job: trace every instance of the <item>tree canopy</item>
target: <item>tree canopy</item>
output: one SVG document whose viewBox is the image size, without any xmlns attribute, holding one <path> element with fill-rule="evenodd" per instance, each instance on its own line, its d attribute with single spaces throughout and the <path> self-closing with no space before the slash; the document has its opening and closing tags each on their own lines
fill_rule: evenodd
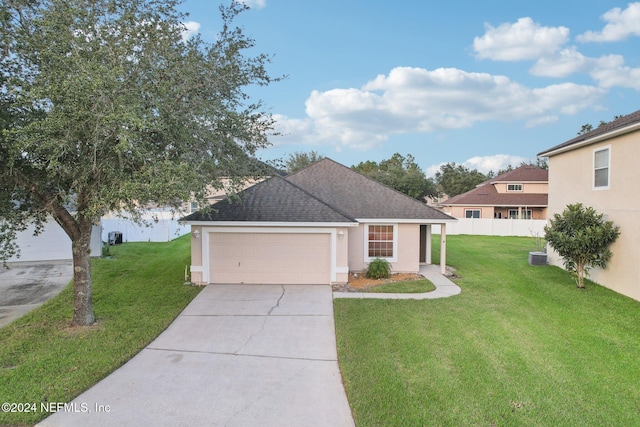
<svg viewBox="0 0 640 427">
<path fill-rule="evenodd" d="M 294 152 L 293 154 L 289 154 L 287 159 L 285 161 L 285 168 L 287 173 L 290 174 L 302 169 L 316 162 L 325 158 L 325 156 L 313 150 L 309 152 Z"/>
<path fill-rule="evenodd" d="M 205 43 L 198 35 L 184 41 L 186 15 L 177 11 L 178 0 L 131 1 L 97 0 L 9 0 L 0 5 L 0 84 L 0 124 L 2 128 L 0 147 L 0 259 L 6 259 L 15 252 L 14 235 L 30 222 L 40 226 L 49 214 L 71 238 L 74 263 L 74 324 L 93 324 L 89 246 L 92 224 L 108 211 L 126 210 L 134 214 L 149 203 L 176 207 L 193 197 L 203 201 L 207 188 L 221 188 L 221 178 L 245 179 L 256 163 L 250 160 L 258 148 L 267 146 L 267 135 L 273 127 L 272 117 L 264 112 L 261 102 L 252 102 L 244 89 L 251 85 L 267 85 L 274 81 L 265 68 L 271 58 L 263 54 L 249 56 L 245 53 L 256 45 L 233 21 L 246 7 L 233 1 L 229 7 L 220 7 L 222 27 L 214 43 Z"/>
<path fill-rule="evenodd" d="M 450 197 L 461 194 L 474 188 L 479 184 L 487 180 L 488 176 L 483 174 L 475 169 L 472 170 L 463 165 L 452 162 L 441 165 L 439 170 L 435 174 L 435 180 L 438 186 L 438 190 Z"/>
<path fill-rule="evenodd" d="M 586 207 L 579 203 L 567 205 L 562 214 L 554 214 L 548 226 L 545 226 L 545 239 L 553 249 L 555 249 L 562 258 L 566 269 L 574 274 L 579 288 L 584 288 L 584 278 L 588 276 L 589 270 L 594 267 L 606 268 L 612 256 L 609 246 L 616 241 L 620 234 L 619 227 L 615 226 L 612 221 L 605 220 L 604 215 L 597 212 L 591 207 Z"/>
<path fill-rule="evenodd" d="M 414 157 L 409 154 L 406 157 L 396 152 L 391 158 L 382 161 L 378 163 L 374 161 L 361 162 L 351 168 L 358 172 L 414 198 L 423 201 L 425 197 L 436 197 L 438 193 L 436 189 L 435 182 L 431 179 L 427 178 L 422 170 L 417 164 Z"/>
</svg>

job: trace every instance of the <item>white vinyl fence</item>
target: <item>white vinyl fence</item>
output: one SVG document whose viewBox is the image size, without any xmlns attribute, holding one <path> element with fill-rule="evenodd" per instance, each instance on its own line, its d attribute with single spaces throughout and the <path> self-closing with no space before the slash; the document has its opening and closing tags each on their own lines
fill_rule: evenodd
<svg viewBox="0 0 640 427">
<path fill-rule="evenodd" d="M 110 232 L 118 232 L 122 233 L 122 242 L 167 242 L 190 232 L 190 228 L 188 225 L 179 223 L 177 218 L 170 212 L 153 212 L 144 216 L 146 224 L 138 224 L 127 218 L 101 218 L 102 230 L 102 241 L 107 242 L 108 238 Z"/>
<path fill-rule="evenodd" d="M 454 235 L 463 234 L 478 235 L 501 236 L 525 236 L 529 237 L 540 236 L 544 236 L 544 226 L 547 225 L 547 220 L 502 219 L 469 219 L 465 218 L 447 224 L 447 235 Z M 432 226 L 432 232 L 436 234 L 440 233 L 440 226 Z"/>
</svg>

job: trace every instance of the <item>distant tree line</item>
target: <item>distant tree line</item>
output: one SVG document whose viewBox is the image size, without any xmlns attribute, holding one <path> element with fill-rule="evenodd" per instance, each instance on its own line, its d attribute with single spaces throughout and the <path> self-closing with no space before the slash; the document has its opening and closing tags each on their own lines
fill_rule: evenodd
<svg viewBox="0 0 640 427">
<path fill-rule="evenodd" d="M 396 153 L 389 158 L 378 162 L 370 160 L 361 162 L 350 168 L 381 183 L 419 200 L 423 201 L 427 198 L 435 199 L 444 196 L 452 197 L 470 190 L 490 179 L 524 165 L 531 164 L 524 162 L 515 167 L 510 165 L 503 169 L 485 174 L 475 169 L 471 169 L 461 164 L 451 162 L 441 165 L 433 178 L 427 177 L 411 154 L 404 156 L 399 153 Z M 326 157 L 315 151 L 307 152 L 297 152 L 290 154 L 284 161 L 284 168 L 287 173 L 293 173 Z M 535 165 L 544 169 L 549 169 L 545 159 L 538 159 Z"/>
</svg>

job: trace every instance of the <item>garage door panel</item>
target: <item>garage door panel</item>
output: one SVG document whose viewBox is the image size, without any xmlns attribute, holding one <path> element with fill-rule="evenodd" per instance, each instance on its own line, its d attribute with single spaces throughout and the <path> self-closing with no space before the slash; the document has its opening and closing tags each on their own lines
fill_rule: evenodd
<svg viewBox="0 0 640 427">
<path fill-rule="evenodd" d="M 217 283 L 311 284 L 329 283 L 331 266 L 330 234 L 264 233 L 210 233 L 210 283 Z"/>
</svg>

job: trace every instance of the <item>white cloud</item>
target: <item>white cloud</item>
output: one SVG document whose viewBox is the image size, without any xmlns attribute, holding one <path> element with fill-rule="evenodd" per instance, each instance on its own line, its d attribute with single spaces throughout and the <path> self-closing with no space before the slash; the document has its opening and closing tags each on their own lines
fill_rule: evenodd
<svg viewBox="0 0 640 427">
<path fill-rule="evenodd" d="M 601 32 L 588 31 L 583 34 L 577 36 L 577 40 L 583 42 L 607 42 L 623 40 L 632 35 L 640 36 L 640 1 L 633 3 L 629 3 L 626 9 L 614 8 L 605 13 L 601 18 L 607 23 Z"/>
<path fill-rule="evenodd" d="M 522 162 L 527 162 L 529 159 L 519 156 L 503 154 L 496 154 L 498 155 L 486 156 L 479 156 L 473 157 L 464 162 L 463 165 L 470 169 L 475 169 L 485 174 L 491 171 L 496 173 L 501 169 L 503 169 L 510 165 L 517 168 Z"/>
<path fill-rule="evenodd" d="M 265 7 L 266 5 L 266 0 L 238 0 L 239 3 L 244 4 L 249 7 L 253 9 L 261 9 Z"/>
<path fill-rule="evenodd" d="M 555 115 L 549 115 L 547 116 L 543 116 L 529 120 L 525 125 L 527 128 L 531 128 L 542 125 L 555 122 L 558 121 L 559 117 Z"/>
<path fill-rule="evenodd" d="M 605 91 L 597 87 L 567 83 L 539 88 L 529 88 L 504 76 L 468 72 L 453 68 L 430 70 L 419 68 L 399 67 L 394 69 L 387 75 L 380 75 L 360 88 L 336 89 L 322 92 L 314 90 L 306 102 L 306 119 L 293 119 L 282 116 L 278 117 L 279 129 L 286 130 L 289 136 L 282 141 L 290 140 L 299 143 L 330 144 L 337 147 L 366 148 L 382 144 L 390 135 L 428 132 L 464 128 L 483 121 L 505 121 L 526 120 L 531 124 L 548 122 L 550 117 L 562 114 L 573 114 L 596 104 Z"/>
<path fill-rule="evenodd" d="M 187 40 L 199 32 L 201 25 L 200 23 L 193 21 L 188 21 L 184 23 L 183 22 L 184 27 L 182 35 L 182 40 L 186 42 Z"/>
<path fill-rule="evenodd" d="M 491 171 L 495 173 L 502 169 L 504 169 L 510 165 L 517 168 L 522 162 L 529 162 L 529 159 L 519 156 L 504 154 L 496 154 L 498 155 L 486 156 L 480 156 L 472 157 L 461 164 L 471 170 L 475 169 L 482 173 L 486 174 Z M 435 177 L 436 172 L 440 171 L 441 166 L 447 163 L 440 163 L 440 164 L 428 166 L 425 170 L 425 175 L 428 177 Z"/>
<path fill-rule="evenodd" d="M 510 61 L 529 60 L 552 54 L 559 50 L 569 39 L 569 29 L 565 27 L 543 27 L 528 17 L 518 19 L 517 23 L 504 23 L 496 27 L 486 24 L 486 31 L 483 36 L 474 38 L 474 48 L 479 59 L 490 59 L 498 61 Z"/>
<path fill-rule="evenodd" d="M 568 76 L 575 73 L 588 71 L 589 66 L 592 61 L 580 53 L 574 45 L 551 55 L 540 58 L 529 71 L 534 75 L 539 76 L 560 78 Z"/>
<path fill-rule="evenodd" d="M 636 89 L 640 91 L 640 68 L 632 68 L 624 65 L 624 58 L 619 55 L 608 55 L 600 58 L 594 61 L 594 66 L 590 72 L 590 74 L 598 83 L 601 87 L 608 88 L 616 86 Z"/>
</svg>

